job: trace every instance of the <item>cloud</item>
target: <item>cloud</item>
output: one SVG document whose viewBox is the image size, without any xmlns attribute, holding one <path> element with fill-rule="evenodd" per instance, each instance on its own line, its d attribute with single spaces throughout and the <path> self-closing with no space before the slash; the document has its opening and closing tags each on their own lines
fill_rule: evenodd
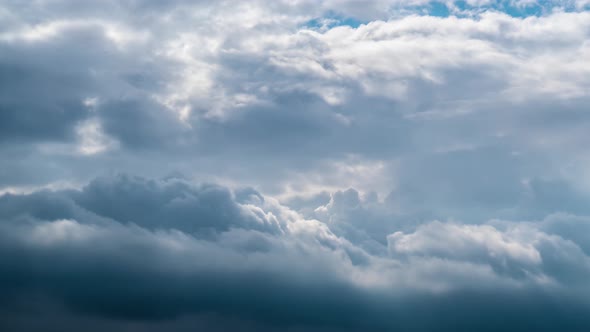
<svg viewBox="0 0 590 332">
<path fill-rule="evenodd" d="M 414 234 L 405 234 L 401 232 L 396 232 L 388 236 L 389 248 L 394 255 L 407 255 L 430 256 L 452 259 L 461 259 L 463 254 L 469 256 L 462 258 L 472 261 L 482 260 L 491 263 L 494 268 L 501 271 L 508 270 L 515 274 L 523 274 L 532 273 L 526 267 L 530 266 L 534 268 L 542 262 L 540 254 L 527 236 L 514 231 L 502 232 L 489 225 L 467 225 L 445 224 L 438 222 L 419 226 Z"/>
<path fill-rule="evenodd" d="M 588 114 L 590 13 L 582 2 L 419 1 L 380 0 L 272 1 L 101 1 L 42 0 L 26 4 L 0 3 L 0 266 L 0 329 L 10 331 L 105 329 L 117 331 L 157 330 L 358 331 L 587 330 L 589 256 L 588 221 L 589 184 L 586 144 L 590 121 Z"/>
<path fill-rule="evenodd" d="M 340 177 L 336 186 L 327 175 L 333 173 L 327 165 L 379 165 L 389 179 L 374 189 L 384 194 L 400 182 L 418 183 L 411 171 L 419 161 L 428 174 L 431 161 L 449 164 L 441 154 L 461 155 L 456 149 L 471 150 L 477 164 L 484 161 L 478 157 L 494 154 L 502 164 L 489 180 L 500 187 L 493 204 L 505 205 L 521 187 L 519 183 L 535 176 L 563 177 L 550 161 L 538 159 L 539 154 L 558 154 L 566 163 L 577 162 L 579 151 L 561 148 L 564 144 L 575 148 L 582 140 L 588 122 L 582 111 L 586 101 L 585 54 L 587 12 L 554 13 L 539 17 L 519 18 L 496 12 L 485 12 L 473 17 L 394 16 L 387 20 L 373 20 L 357 27 L 337 26 L 323 31 L 302 25 L 308 18 L 343 3 L 323 3 L 324 9 L 309 3 L 237 6 L 250 14 L 238 18 L 232 3 L 127 3 L 83 6 L 58 1 L 41 21 L 34 19 L 46 2 L 26 12 L 7 7 L 14 22 L 3 35 L 5 70 L 24 70 L 6 85 L 3 151 L 17 155 L 5 164 L 6 172 L 35 174 L 36 179 L 26 176 L 6 176 L 3 186 L 28 185 L 60 181 L 63 174 L 72 174 L 76 182 L 86 182 L 106 169 L 156 177 L 177 171 L 200 178 L 244 182 L 270 193 L 282 194 L 294 187 L 292 179 L 314 177 L 331 191 L 377 184 L 374 179 L 362 179 L 360 174 Z M 138 13 L 130 18 L 104 15 L 110 7 Z M 488 198 L 464 188 L 457 191 L 457 199 Z M 452 168 L 440 171 L 455 184 L 458 180 Z M 40 171 L 33 166 L 39 164 L 52 164 Z M 465 186 L 478 183 L 473 177 Z M 558 124 L 573 129 L 564 132 Z M 555 109 L 567 110 L 556 116 Z"/>
<path fill-rule="evenodd" d="M 243 227 L 270 232 L 281 232 L 281 227 L 276 218 L 253 205 L 236 203 L 233 195 L 228 189 L 214 185 L 204 185 L 195 187 L 181 180 L 170 179 L 163 181 L 150 181 L 134 176 L 121 175 L 113 177 L 105 177 L 96 179 L 79 191 L 49 192 L 34 193 L 27 196 L 3 196 L 1 204 L 6 217 L 14 217 L 21 213 L 25 213 L 35 218 L 50 220 L 57 219 L 86 218 L 89 212 L 93 221 L 106 218 L 140 226 L 150 229 L 177 229 L 188 233 L 203 232 L 208 229 L 214 231 L 240 227 L 239 223 L 243 222 Z"/>
<path fill-rule="evenodd" d="M 53 326 L 75 319 L 99 319 L 103 325 L 114 319 L 132 322 L 162 321 L 164 325 L 210 314 L 252 322 L 256 326 L 340 329 L 367 329 L 414 328 L 425 330 L 444 330 L 452 325 L 460 329 L 487 327 L 489 320 L 511 311 L 511 325 L 499 323 L 493 327 L 521 326 L 533 327 L 535 314 L 557 317 L 546 326 L 573 328 L 587 325 L 576 314 L 589 305 L 582 296 L 571 295 L 565 286 L 574 287 L 585 295 L 584 279 L 590 272 L 590 260 L 575 242 L 549 232 L 549 228 L 535 224 L 473 225 L 434 222 L 419 226 L 412 233 L 396 232 L 388 237 L 389 253 L 368 253 L 352 238 L 338 237 L 322 222 L 305 219 L 269 198 L 264 200 L 254 191 L 249 203 L 237 203 L 234 194 L 226 188 L 212 185 L 191 185 L 181 180 L 150 180 L 122 175 L 94 180 L 79 191 L 41 191 L 26 195 L 5 195 L 0 198 L 2 226 L 2 276 L 0 286 L 7 295 L 2 306 L 22 302 L 14 317 L 31 314 L 30 310 L 57 310 L 64 318 Z M 356 193 L 350 190 L 338 204 L 352 208 L 359 203 Z M 423 323 L 418 316 L 419 309 L 431 312 L 430 321 Z M 456 310 L 449 310 L 439 305 L 448 301 L 457 304 Z M 552 297 L 566 305 L 559 310 L 551 305 Z M 473 310 L 483 311 L 484 320 L 475 318 Z M 196 327 L 207 322 L 208 318 L 195 318 Z M 6 324 L 22 324 L 18 319 L 9 319 Z"/>
</svg>

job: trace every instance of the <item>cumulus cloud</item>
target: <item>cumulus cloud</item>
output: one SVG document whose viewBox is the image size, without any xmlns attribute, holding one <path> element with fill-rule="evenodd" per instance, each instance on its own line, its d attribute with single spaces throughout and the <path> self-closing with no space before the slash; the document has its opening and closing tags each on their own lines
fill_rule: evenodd
<svg viewBox="0 0 590 332">
<path fill-rule="evenodd" d="M 75 174 L 77 182 L 86 182 L 105 168 L 135 173 L 141 164 L 143 175 L 154 177 L 177 170 L 200 177 L 251 183 L 277 195 L 283 193 L 295 177 L 302 179 L 319 172 L 324 179 L 326 165 L 371 164 L 392 170 L 414 168 L 412 161 L 438 158 L 461 149 L 488 154 L 490 146 L 501 159 L 513 159 L 507 166 L 517 182 L 537 174 L 562 177 L 550 162 L 538 159 L 539 154 L 555 153 L 568 163 L 580 163 L 578 151 L 555 147 L 574 146 L 583 139 L 587 121 L 582 111 L 587 99 L 586 48 L 588 13 L 584 11 L 550 13 L 544 16 L 520 18 L 496 11 L 485 11 L 475 16 L 437 17 L 427 15 L 391 16 L 369 15 L 370 20 L 358 26 L 341 25 L 319 30 L 305 22 L 323 13 L 351 7 L 353 17 L 359 2 L 282 2 L 272 5 L 175 1 L 162 6 L 148 1 L 81 5 L 62 1 L 35 4 L 22 11 L 7 4 L 3 8 L 13 23 L 4 30 L 1 40 L 5 78 L 3 148 L 17 155 L 4 167 L 38 174 L 40 182 L 59 181 L 62 174 Z M 566 134 L 556 126 L 546 125 L 556 117 L 555 109 L 565 110 L 558 121 L 575 120 Z M 330 191 L 360 186 L 343 175 L 337 188 L 329 183 L 320 184 Z M 30 185 L 24 176 L 5 179 L 6 185 Z M 150 151 L 157 151 L 150 168 L 141 162 Z M 365 8 L 391 7 L 395 3 L 375 1 Z M 33 165 L 50 162 L 55 169 L 33 170 Z M 264 167 L 269 153 L 277 167 Z M 396 185 L 391 180 L 380 192 L 391 190 Z M 492 181 L 503 181 L 498 173 Z M 25 166 L 17 163 L 30 157 Z"/>
<path fill-rule="evenodd" d="M 209 314 L 252 322 L 255 326 L 281 328 L 375 329 L 408 328 L 443 330 L 452 326 L 463 329 L 487 327 L 490 321 L 475 319 L 472 312 L 482 310 L 489 320 L 507 312 L 504 301 L 509 300 L 513 326 L 534 327 L 531 315 L 552 315 L 557 318 L 546 326 L 573 328 L 587 324 L 576 315 L 589 305 L 583 296 L 569 293 L 573 288 L 586 295 L 585 279 L 590 271 L 590 259 L 577 243 L 582 239 L 550 231 L 551 218 L 540 224 L 503 223 L 479 225 L 433 222 L 419 226 L 412 233 L 396 232 L 387 237 L 388 252 L 369 253 L 354 239 L 335 235 L 325 223 L 304 218 L 284 206 L 251 190 L 249 203 L 238 203 L 238 197 L 244 197 L 244 189 L 237 194 L 224 187 L 209 185 L 192 185 L 177 179 L 150 180 L 124 175 L 97 179 L 80 190 L 41 191 L 25 195 L 5 195 L 0 198 L 2 217 L 2 271 L 3 307 L 20 302 L 13 317 L 30 315 L 41 306 L 44 315 L 54 310 L 64 316 L 60 323 L 66 324 L 76 316 L 103 318 L 102 324 L 109 324 L 110 320 L 178 322 L 188 319 L 198 326 L 207 323 Z M 559 297 L 571 311 L 555 311 L 548 301 L 533 305 L 532 300 Z M 339 203 L 351 206 L 358 203 L 355 192 L 349 191 Z M 439 303 L 455 302 L 463 312 L 440 309 Z M 416 310 L 429 310 L 432 320 L 423 325 Z M 6 320 L 5 326 L 25 326 L 15 318 Z M 496 328 L 512 326 L 497 322 Z M 460 315 L 468 318 L 456 322 Z"/>
<path fill-rule="evenodd" d="M 0 329 L 9 331 L 72 330 L 157 331 L 161 330 L 354 331 L 588 330 L 588 286 L 590 243 L 588 237 L 590 189 L 586 144 L 590 121 L 587 112 L 590 87 L 590 15 L 586 1 L 405 1 L 395 0 L 165 1 L 100 1 L 45 0 L 28 3 L 0 3 L 0 267 Z"/>
</svg>

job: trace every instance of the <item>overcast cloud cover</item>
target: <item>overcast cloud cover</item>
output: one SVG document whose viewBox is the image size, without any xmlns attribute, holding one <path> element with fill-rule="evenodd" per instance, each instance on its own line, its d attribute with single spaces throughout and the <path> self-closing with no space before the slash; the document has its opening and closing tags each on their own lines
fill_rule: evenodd
<svg viewBox="0 0 590 332">
<path fill-rule="evenodd" d="M 5 331 L 560 331 L 590 331 L 590 58 L 590 0 L 478 0 L 433 2 L 426 0 L 255 0 L 87 1 L 69 0 L 0 1 L 0 330 Z"/>
</svg>

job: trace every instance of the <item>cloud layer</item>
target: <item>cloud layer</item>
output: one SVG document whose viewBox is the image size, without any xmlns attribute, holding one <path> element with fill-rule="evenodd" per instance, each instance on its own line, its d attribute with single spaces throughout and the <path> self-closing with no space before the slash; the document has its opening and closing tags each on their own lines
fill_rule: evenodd
<svg viewBox="0 0 590 332">
<path fill-rule="evenodd" d="M 347 237 L 335 235 L 324 223 L 302 217 L 296 212 L 251 190 L 233 192 L 223 187 L 208 185 L 193 186 L 179 179 L 154 180 L 125 176 L 95 179 L 81 190 L 41 191 L 26 195 L 5 195 L 0 200 L 2 215 L 2 277 L 0 286 L 6 295 L 2 301 L 6 329 L 23 330 L 27 326 L 16 318 L 23 315 L 58 313 L 52 325 L 56 330 L 67 327 L 78 315 L 83 319 L 95 317 L 121 331 L 133 328 L 112 322 L 117 320 L 177 324 L 187 320 L 195 327 L 206 326 L 212 331 L 228 328 L 208 315 L 213 314 L 235 328 L 248 321 L 256 329 L 324 328 L 341 330 L 392 329 L 446 330 L 541 328 L 579 329 L 589 324 L 582 314 L 588 307 L 586 281 L 590 272 L 590 266 L 585 237 L 577 236 L 590 226 L 590 220 L 566 215 L 556 215 L 537 223 L 491 222 L 479 226 L 435 221 L 420 225 L 411 233 L 395 232 L 389 235 L 381 253 L 371 252 Z M 563 224 L 571 230 L 564 232 L 553 229 Z M 454 310 L 443 304 L 453 302 Z M 429 320 L 421 319 L 427 311 Z"/>
<path fill-rule="evenodd" d="M 579 331 L 588 329 L 590 254 L 590 184 L 586 143 L 590 122 L 586 107 L 590 101 L 590 10 L 588 1 L 401 1 L 397 0 L 255 1 L 100 1 L 43 0 L 24 4 L 9 1 L 0 5 L 0 292 L 0 330 L 13 331 L 111 330 L 116 331 L 252 330 L 261 331 L 452 331 L 542 330 Z"/>
</svg>

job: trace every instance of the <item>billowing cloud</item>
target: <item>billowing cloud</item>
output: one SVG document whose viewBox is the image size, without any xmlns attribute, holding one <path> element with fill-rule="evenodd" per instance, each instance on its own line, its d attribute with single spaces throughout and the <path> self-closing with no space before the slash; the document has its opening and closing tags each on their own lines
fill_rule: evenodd
<svg viewBox="0 0 590 332">
<path fill-rule="evenodd" d="M 590 94 L 590 8 L 587 1 L 454 1 L 402 0 L 158 1 L 102 1 L 42 0 L 24 4 L 10 1 L 0 4 L 0 290 L 0 329 L 8 331 L 72 330 L 155 331 L 171 330 L 358 331 L 587 330 L 589 258 L 590 183 L 586 145 L 590 122 L 587 112 Z"/>
<path fill-rule="evenodd" d="M 2 208 L 2 272 L 3 306 L 18 303 L 13 316 L 31 315 L 38 309 L 45 315 L 54 310 L 64 315 L 63 324 L 76 315 L 103 318 L 106 325 L 111 320 L 172 322 L 196 315 L 195 326 L 206 324 L 209 313 L 273 328 L 326 328 L 347 330 L 409 328 L 442 330 L 454 326 L 459 329 L 488 328 L 488 320 L 510 311 L 511 324 L 497 322 L 494 328 L 514 326 L 535 327 L 530 315 L 551 315 L 556 318 L 546 326 L 573 328 L 587 323 L 576 315 L 587 306 L 585 281 L 590 271 L 590 259 L 577 243 L 585 239 L 551 232 L 552 219 L 536 224 L 503 223 L 480 225 L 465 225 L 435 221 L 420 226 L 412 233 L 396 232 L 389 235 L 382 253 L 369 253 L 350 238 L 337 236 L 319 221 L 306 219 L 272 200 L 268 201 L 254 191 L 249 202 L 239 203 L 237 194 L 223 187 L 208 185 L 193 186 L 177 179 L 155 180 L 124 176 L 96 179 L 80 191 L 41 191 L 26 195 L 5 195 L 0 200 Z M 438 307 L 447 301 L 455 303 L 461 312 Z M 552 298 L 560 299 L 565 307 L 555 308 L 546 301 Z M 429 310 L 431 320 L 423 323 L 418 310 Z M 6 326 L 22 326 L 17 318 L 6 320 Z M 484 320 L 476 319 L 476 311 L 483 311 Z M 572 227 L 585 227 L 585 220 Z"/>
<path fill-rule="evenodd" d="M 417 162 L 427 169 L 433 159 L 456 158 L 447 155 L 467 150 L 480 155 L 496 154 L 506 172 L 491 175 L 491 182 L 513 181 L 509 187 L 534 176 L 564 177 L 551 160 L 542 160 L 546 153 L 558 154 L 568 164 L 586 163 L 575 148 L 583 139 L 588 120 L 583 111 L 587 96 L 588 15 L 586 11 L 554 12 L 542 16 L 522 18 L 490 10 L 478 14 L 443 17 L 413 14 L 386 20 L 387 9 L 362 20 L 363 24 L 346 24 L 345 18 L 354 15 L 360 2 L 278 3 L 271 5 L 179 1 L 161 5 L 149 2 L 133 2 L 78 5 L 62 1 L 41 3 L 19 10 L 7 4 L 3 12 L 11 20 L 0 38 L 5 81 L 3 147 L 18 156 L 4 166 L 14 172 L 37 173 L 36 182 L 60 181 L 63 174 L 73 174 L 77 183 L 87 181 L 106 168 L 134 173 L 140 164 L 146 177 L 179 171 L 205 179 L 213 176 L 263 187 L 274 194 L 282 194 L 295 178 L 302 179 L 348 163 L 381 165 L 404 173 L 392 176 L 404 179 Z M 313 182 L 316 191 L 342 189 L 360 184 L 340 178 L 338 188 L 321 177 Z M 342 24 L 324 28 L 308 23 L 326 11 Z M 8 185 L 31 186 L 25 175 L 2 180 Z M 393 8 L 403 2 L 374 1 L 364 8 Z M 141 161 L 152 151 L 158 151 L 148 167 Z M 36 171 L 33 166 L 50 162 L 54 169 Z M 395 180 L 387 180 L 388 189 L 378 188 L 381 193 L 393 189 Z M 265 167 L 268 154 L 273 154 L 273 168 Z M 30 158 L 25 166 L 18 162 Z M 356 9 L 346 14 L 348 6 Z"/>
</svg>

